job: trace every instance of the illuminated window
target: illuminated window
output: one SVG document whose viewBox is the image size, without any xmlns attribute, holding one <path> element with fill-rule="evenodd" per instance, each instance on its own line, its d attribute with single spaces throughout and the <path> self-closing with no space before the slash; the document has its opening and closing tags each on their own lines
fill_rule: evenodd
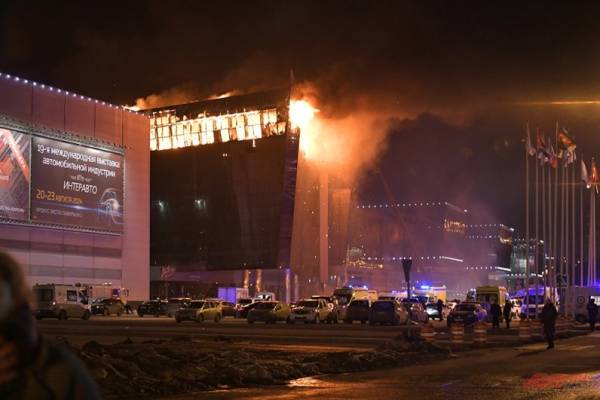
<svg viewBox="0 0 600 400">
<path fill-rule="evenodd" d="M 214 143 L 216 134 L 220 142 L 250 140 L 276 135 L 285 134 L 288 122 L 280 119 L 276 108 L 271 109 L 239 112 L 239 113 L 214 116 L 208 116 L 204 114 L 198 114 L 196 118 L 190 119 L 186 116 L 179 117 L 172 111 L 162 111 L 151 116 L 150 121 L 150 145 L 152 150 L 159 150 L 207 144 Z"/>
<path fill-rule="evenodd" d="M 192 120 L 191 125 L 191 144 L 195 146 L 200 144 L 200 125 L 199 120 L 195 119 L 197 120 Z"/>
</svg>

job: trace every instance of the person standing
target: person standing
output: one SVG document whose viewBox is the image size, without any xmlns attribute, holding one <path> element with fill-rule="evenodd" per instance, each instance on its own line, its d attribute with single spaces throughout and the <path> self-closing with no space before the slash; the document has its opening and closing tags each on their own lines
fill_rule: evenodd
<svg viewBox="0 0 600 400">
<path fill-rule="evenodd" d="M 512 316 L 512 304 L 510 301 L 506 301 L 503 310 L 503 317 L 506 324 L 506 329 L 510 329 L 510 323 Z"/>
<path fill-rule="evenodd" d="M 595 304 L 595 301 L 591 296 L 587 305 L 588 317 L 589 325 L 590 323 L 590 328 L 592 332 L 595 331 L 595 324 L 597 320 L 598 314 L 598 305 Z"/>
<path fill-rule="evenodd" d="M 436 303 L 439 320 L 442 321 L 443 319 L 443 314 L 444 302 L 440 299 L 438 299 L 437 303 Z"/>
<path fill-rule="evenodd" d="M 88 373 L 83 363 L 73 354 L 66 349 L 47 343 L 39 333 L 32 317 L 30 305 L 31 293 L 27 285 L 20 265 L 6 253 L 0 252 L 0 399 L 5 400 L 40 399 L 69 400 L 99 400 L 101 397 L 96 384 Z"/>
<path fill-rule="evenodd" d="M 546 302 L 542 310 L 542 322 L 544 326 L 544 331 L 548 345 L 547 349 L 551 349 L 554 348 L 555 324 L 558 313 L 556 308 L 549 297 Z"/>
<path fill-rule="evenodd" d="M 493 301 L 490 310 L 492 317 L 493 328 L 499 328 L 500 320 L 500 316 L 502 312 L 502 310 L 499 304 L 495 301 Z"/>
</svg>

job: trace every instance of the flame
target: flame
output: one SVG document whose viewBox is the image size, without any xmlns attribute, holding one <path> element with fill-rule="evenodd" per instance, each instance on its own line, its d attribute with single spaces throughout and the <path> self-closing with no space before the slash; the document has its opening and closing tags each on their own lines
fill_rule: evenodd
<svg viewBox="0 0 600 400">
<path fill-rule="evenodd" d="M 123 105 L 122 108 L 132 111 L 138 112 L 139 111 L 142 109 L 139 105 L 135 104 L 137 105 L 128 106 L 130 105 Z"/>
<path fill-rule="evenodd" d="M 295 128 L 306 129 L 315 116 L 315 113 L 319 111 L 314 108 L 311 104 L 304 100 L 291 100 L 289 107 L 289 117 L 293 127 Z"/>
<path fill-rule="evenodd" d="M 215 94 L 209 97 L 208 99 L 210 100 L 227 98 L 230 97 L 240 95 L 242 94 L 242 91 L 240 90 L 235 89 L 221 94 Z"/>
<path fill-rule="evenodd" d="M 318 157 L 318 153 L 320 152 L 319 145 L 317 141 L 317 133 L 318 129 L 315 125 L 315 115 L 318 110 L 305 100 L 291 100 L 289 107 L 289 118 L 293 129 L 294 128 L 299 128 L 301 132 L 300 137 L 300 149 L 301 151 L 307 159 Z"/>
</svg>

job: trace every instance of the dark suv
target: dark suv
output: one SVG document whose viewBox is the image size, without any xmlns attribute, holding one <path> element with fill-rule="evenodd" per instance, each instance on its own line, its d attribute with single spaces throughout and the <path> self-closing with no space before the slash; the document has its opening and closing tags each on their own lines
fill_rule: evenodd
<svg viewBox="0 0 600 400">
<path fill-rule="evenodd" d="M 364 324 L 369 321 L 370 301 L 366 299 L 362 299 L 360 300 L 355 300 L 351 301 L 346 310 L 346 314 L 344 318 L 344 322 L 349 324 L 356 320 Z"/>
<path fill-rule="evenodd" d="M 167 316 L 167 307 L 168 303 L 166 301 L 158 300 L 150 300 L 152 301 L 147 301 L 143 303 L 138 307 L 137 312 L 139 317 L 142 317 L 146 315 L 152 315 L 156 317 L 163 315 L 163 316 Z"/>
<path fill-rule="evenodd" d="M 125 306 L 119 299 L 109 298 L 102 299 L 98 299 L 92 304 L 91 309 L 91 313 L 94 315 L 101 315 L 108 316 L 112 314 L 116 314 L 117 316 L 121 316 L 124 311 Z"/>
<path fill-rule="evenodd" d="M 477 303 L 469 303 L 465 302 L 457 305 L 449 314 L 447 318 L 447 324 L 449 328 L 453 323 L 462 324 L 466 326 L 471 325 L 478 321 L 477 310 Z"/>
</svg>

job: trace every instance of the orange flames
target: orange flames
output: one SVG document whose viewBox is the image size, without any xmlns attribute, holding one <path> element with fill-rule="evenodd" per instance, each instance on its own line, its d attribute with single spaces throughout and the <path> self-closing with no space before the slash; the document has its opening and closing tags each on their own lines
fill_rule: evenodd
<svg viewBox="0 0 600 400">
<path fill-rule="evenodd" d="M 318 111 L 318 110 L 305 100 L 291 100 L 289 107 L 289 118 L 293 128 L 299 128 L 301 132 L 300 137 L 300 150 L 302 151 L 306 158 L 314 158 L 318 149 L 316 141 L 316 129 L 314 125 L 315 115 Z"/>
<path fill-rule="evenodd" d="M 311 104 L 304 100 L 291 100 L 289 108 L 289 117 L 293 127 L 295 128 L 306 129 L 315 116 L 315 113 L 319 111 L 314 108 Z"/>
</svg>

